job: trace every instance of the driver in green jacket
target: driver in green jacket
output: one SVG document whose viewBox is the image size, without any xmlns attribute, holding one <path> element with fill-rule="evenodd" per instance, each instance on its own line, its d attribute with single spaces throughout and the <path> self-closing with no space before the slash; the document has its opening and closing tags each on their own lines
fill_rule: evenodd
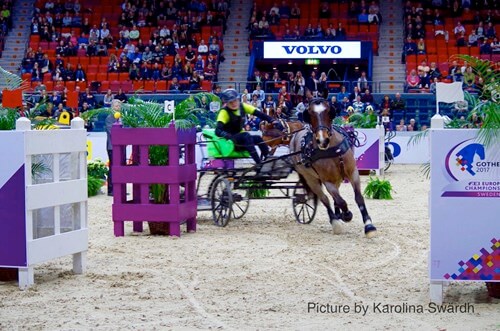
<svg viewBox="0 0 500 331">
<path fill-rule="evenodd" d="M 272 123 L 273 119 L 256 108 L 249 104 L 241 103 L 238 92 L 233 89 L 226 89 L 221 95 L 221 99 L 224 105 L 218 114 L 216 121 L 216 126 L 215 133 L 217 136 L 232 140 L 237 148 L 243 149 L 248 151 L 255 162 L 257 164 L 267 157 L 269 153 L 269 149 L 260 135 L 252 135 L 243 129 L 246 119 L 246 114 L 254 115 L 260 119 Z M 254 145 L 258 146 L 261 152 L 260 158 Z"/>
</svg>

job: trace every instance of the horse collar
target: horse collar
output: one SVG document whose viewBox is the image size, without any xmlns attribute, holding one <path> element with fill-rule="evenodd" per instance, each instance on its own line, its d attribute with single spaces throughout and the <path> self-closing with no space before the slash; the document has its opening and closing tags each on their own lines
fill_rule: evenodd
<svg viewBox="0 0 500 331">
<path fill-rule="evenodd" d="M 307 167 L 309 167 L 316 161 L 320 159 L 329 158 L 336 158 L 340 157 L 346 153 L 351 147 L 349 140 L 344 136 L 343 140 L 340 143 L 325 150 L 320 150 L 319 148 L 315 148 L 313 142 L 313 132 L 309 126 L 307 132 L 303 139 L 301 143 L 303 164 Z"/>
<path fill-rule="evenodd" d="M 340 157 L 343 155 L 351 148 L 348 139 L 344 138 L 340 143 L 336 145 L 325 150 L 315 149 L 313 151 L 311 157 L 311 161 L 314 162 L 317 160 L 325 158 L 335 158 Z"/>
</svg>

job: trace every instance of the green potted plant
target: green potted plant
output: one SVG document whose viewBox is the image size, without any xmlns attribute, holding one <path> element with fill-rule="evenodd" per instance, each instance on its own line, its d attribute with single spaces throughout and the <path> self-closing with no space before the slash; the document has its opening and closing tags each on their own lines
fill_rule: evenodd
<svg viewBox="0 0 500 331">
<path fill-rule="evenodd" d="M 97 195 L 100 191 L 101 188 L 105 182 L 108 172 L 108 168 L 106 164 L 100 159 L 96 159 L 91 161 L 87 163 L 87 172 L 88 194 L 89 197 Z"/>
<path fill-rule="evenodd" d="M 383 179 L 383 180 L 377 177 L 370 177 L 364 191 L 364 195 L 368 198 L 373 199 L 393 200 L 391 193 L 393 190 L 391 183 L 387 180 Z"/>
</svg>

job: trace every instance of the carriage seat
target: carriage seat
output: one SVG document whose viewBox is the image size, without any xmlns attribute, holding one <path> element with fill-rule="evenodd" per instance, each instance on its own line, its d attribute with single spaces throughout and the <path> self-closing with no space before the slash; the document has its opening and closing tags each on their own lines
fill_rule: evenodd
<svg viewBox="0 0 500 331">
<path fill-rule="evenodd" d="M 209 157 L 217 159 L 222 158 L 229 158 L 233 159 L 238 158 L 249 158 L 250 156 L 249 152 L 245 150 L 236 150 L 233 141 L 223 138 L 216 136 L 215 129 L 203 129 L 202 133 L 207 143 L 207 149 Z"/>
</svg>

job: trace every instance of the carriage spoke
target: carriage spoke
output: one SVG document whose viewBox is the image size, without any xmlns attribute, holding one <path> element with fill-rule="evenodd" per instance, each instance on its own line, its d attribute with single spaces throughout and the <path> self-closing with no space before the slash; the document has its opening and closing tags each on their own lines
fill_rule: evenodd
<svg viewBox="0 0 500 331">
<path fill-rule="evenodd" d="M 243 214 L 244 210 L 239 204 L 235 204 L 236 208 L 241 212 L 242 212 Z"/>
<path fill-rule="evenodd" d="M 303 223 L 304 217 L 304 207 L 302 206 L 297 214 L 297 219 L 303 220 L 301 221 L 303 222 L 298 221 L 300 222 L 298 223 Z"/>
<path fill-rule="evenodd" d="M 245 215 L 249 208 L 250 201 L 249 196 L 249 190 L 244 188 L 240 188 L 240 185 L 232 181 L 231 185 L 233 194 L 232 195 L 233 204 L 232 211 L 232 217 L 235 219 L 240 219 Z"/>
<path fill-rule="evenodd" d="M 311 205 L 310 207 L 307 203 L 304 208 L 305 208 L 305 210 L 307 213 L 309 218 L 311 218 Z"/>
<path fill-rule="evenodd" d="M 292 197 L 292 202 L 297 223 L 308 224 L 312 222 L 316 213 L 317 201 L 317 197 L 313 195 L 313 196 L 310 195 L 301 187 L 299 182 L 293 192 Z"/>
</svg>

